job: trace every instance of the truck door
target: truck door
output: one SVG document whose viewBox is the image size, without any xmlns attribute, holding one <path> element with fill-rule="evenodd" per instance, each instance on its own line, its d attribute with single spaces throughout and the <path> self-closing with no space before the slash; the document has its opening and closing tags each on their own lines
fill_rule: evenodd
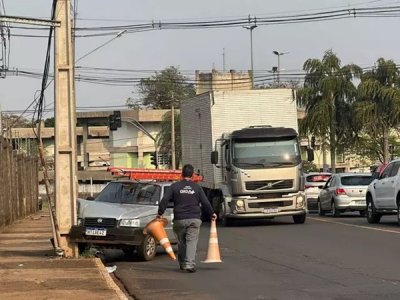
<svg viewBox="0 0 400 300">
<path fill-rule="evenodd" d="M 237 185 L 236 183 L 238 179 L 237 178 L 237 173 L 233 170 L 232 166 L 231 157 L 231 149 L 230 142 L 226 142 L 223 146 L 224 160 L 223 171 L 224 177 L 224 181 L 229 185 L 233 187 Z"/>
</svg>

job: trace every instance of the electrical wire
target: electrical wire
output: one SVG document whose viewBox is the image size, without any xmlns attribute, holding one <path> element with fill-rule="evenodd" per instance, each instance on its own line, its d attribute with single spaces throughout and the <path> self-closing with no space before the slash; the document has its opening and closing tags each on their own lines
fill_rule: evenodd
<svg viewBox="0 0 400 300">
<path fill-rule="evenodd" d="M 44 94 L 46 89 L 50 83 L 48 83 L 49 72 L 50 68 L 50 63 L 52 44 L 52 40 L 54 28 L 50 25 L 47 47 L 46 55 L 43 74 L 41 87 L 40 94 L 37 104 L 35 108 L 36 111 L 32 119 L 32 127 L 35 135 L 37 136 L 38 140 L 40 140 L 41 128 L 41 121 L 43 116 L 43 112 L 45 96 Z M 55 21 L 56 15 L 56 10 L 57 0 L 53 0 L 51 15 L 51 20 Z M 37 132 L 35 132 L 35 122 L 38 126 Z M 34 119 L 36 115 L 36 120 Z"/>
<path fill-rule="evenodd" d="M 124 30 L 128 33 L 137 33 L 139 32 L 165 29 L 173 30 L 194 29 L 229 28 L 246 26 L 250 23 L 255 23 L 259 26 L 264 26 L 305 23 L 314 22 L 338 20 L 356 18 L 362 18 L 393 17 L 400 13 L 400 6 L 395 5 L 389 6 L 365 7 L 353 7 L 331 10 L 321 10 L 314 12 L 278 15 L 266 17 L 259 17 L 221 18 L 205 21 L 185 21 L 181 22 L 161 21 L 151 21 L 134 24 L 106 26 L 80 27 L 76 27 L 74 30 L 75 33 L 80 32 L 80 34 L 75 34 L 76 37 L 94 37 L 111 35 L 115 35 L 120 31 Z M 367 2 L 368 3 L 380 2 L 378 0 Z M 23 29 L 24 27 L 19 26 L 14 28 Z M 42 30 L 39 28 L 31 28 L 35 30 Z M 43 37 L 41 34 L 37 37 Z M 29 35 L 31 38 L 33 35 Z"/>
</svg>

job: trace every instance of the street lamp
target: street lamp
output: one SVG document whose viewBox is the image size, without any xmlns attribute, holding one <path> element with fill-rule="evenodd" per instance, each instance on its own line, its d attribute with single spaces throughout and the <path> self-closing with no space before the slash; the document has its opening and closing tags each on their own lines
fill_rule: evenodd
<svg viewBox="0 0 400 300">
<path fill-rule="evenodd" d="M 290 52 L 280 52 L 275 50 L 274 49 L 273 54 L 277 55 L 278 59 L 277 74 L 277 80 L 279 86 L 280 83 L 280 56 L 285 55 L 283 54 L 287 54 Z"/>
<path fill-rule="evenodd" d="M 251 62 L 251 73 L 252 79 L 251 77 L 252 83 L 252 88 L 254 88 L 254 75 L 253 58 L 253 35 L 252 33 L 254 29 L 258 27 L 256 24 L 256 19 L 254 19 L 254 24 L 252 25 L 250 25 L 251 20 L 249 15 L 249 25 L 247 26 L 243 26 L 243 28 L 248 29 L 250 32 L 250 38 Z"/>
</svg>

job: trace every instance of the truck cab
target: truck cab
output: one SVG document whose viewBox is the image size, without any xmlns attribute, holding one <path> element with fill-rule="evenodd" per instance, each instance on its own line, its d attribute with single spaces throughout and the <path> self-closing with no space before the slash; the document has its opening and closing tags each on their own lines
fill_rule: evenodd
<svg viewBox="0 0 400 300">
<path fill-rule="evenodd" d="M 236 218 L 271 218 L 277 216 L 292 215 L 295 223 L 304 223 L 306 216 L 306 201 L 304 193 L 304 184 L 302 178 L 302 163 L 297 133 L 294 129 L 290 128 L 265 126 L 251 126 L 224 135 L 216 144 L 215 150 L 212 154 L 212 163 L 217 167 L 222 169 L 223 179 L 221 185 L 222 195 L 219 206 L 220 216 L 226 224 Z"/>
</svg>

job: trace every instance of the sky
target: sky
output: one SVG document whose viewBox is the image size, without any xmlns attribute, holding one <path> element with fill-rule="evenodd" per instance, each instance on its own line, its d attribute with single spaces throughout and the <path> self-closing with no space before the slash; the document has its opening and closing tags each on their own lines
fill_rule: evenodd
<svg viewBox="0 0 400 300">
<path fill-rule="evenodd" d="M 363 67 L 372 66 L 378 58 L 393 59 L 400 64 L 400 41 L 396 29 L 400 27 L 400 16 L 389 18 L 363 18 L 296 24 L 260 26 L 253 31 L 254 70 L 268 71 L 277 65 L 277 57 L 271 52 L 274 50 L 290 52 L 281 57 L 281 68 L 285 70 L 301 70 L 304 61 L 309 58 L 321 58 L 325 50 L 331 49 L 339 56 L 343 64 L 355 63 Z M 195 70 L 210 71 L 213 67 L 221 71 L 223 66 L 222 52 L 225 47 L 226 70 L 250 70 L 250 46 L 249 31 L 241 27 L 233 28 L 181 30 L 158 30 L 136 33 L 126 33 L 81 60 L 77 65 L 83 67 L 110 68 L 137 70 L 161 70 L 169 66 L 177 66 L 186 74 L 194 75 Z M 230 17 L 265 16 L 313 12 L 318 9 L 327 10 L 343 8 L 366 7 L 389 5 L 400 5 L 400 0 L 282 0 L 278 1 L 264 0 L 204 0 L 200 1 L 168 0 L 113 0 L 74 0 L 77 10 L 77 27 L 109 26 L 157 21 L 185 20 L 183 21 L 212 20 Z M 116 106 L 124 105 L 129 97 L 139 97 L 135 86 L 108 86 L 77 81 L 76 86 L 78 110 L 85 107 Z M 30 38 L 11 36 L 9 68 L 37 72 L 42 72 L 45 58 L 47 42 L 47 38 Z M 5 79 L 0 79 L 0 104 L 2 110 L 23 110 L 33 101 L 35 93 L 41 87 L 41 80 L 12 75 L 8 75 Z M 50 18 L 52 0 L 3 0 L 6 15 L 45 18 Z M 113 36 L 83 37 L 76 39 L 76 58 L 81 57 L 101 45 L 111 40 Z M 11 33 L 38 34 L 47 35 L 47 31 L 11 29 Z M 46 91 L 46 106 L 52 109 L 53 95 L 53 84 Z M 45 117 L 53 115 L 49 111 Z"/>
</svg>

